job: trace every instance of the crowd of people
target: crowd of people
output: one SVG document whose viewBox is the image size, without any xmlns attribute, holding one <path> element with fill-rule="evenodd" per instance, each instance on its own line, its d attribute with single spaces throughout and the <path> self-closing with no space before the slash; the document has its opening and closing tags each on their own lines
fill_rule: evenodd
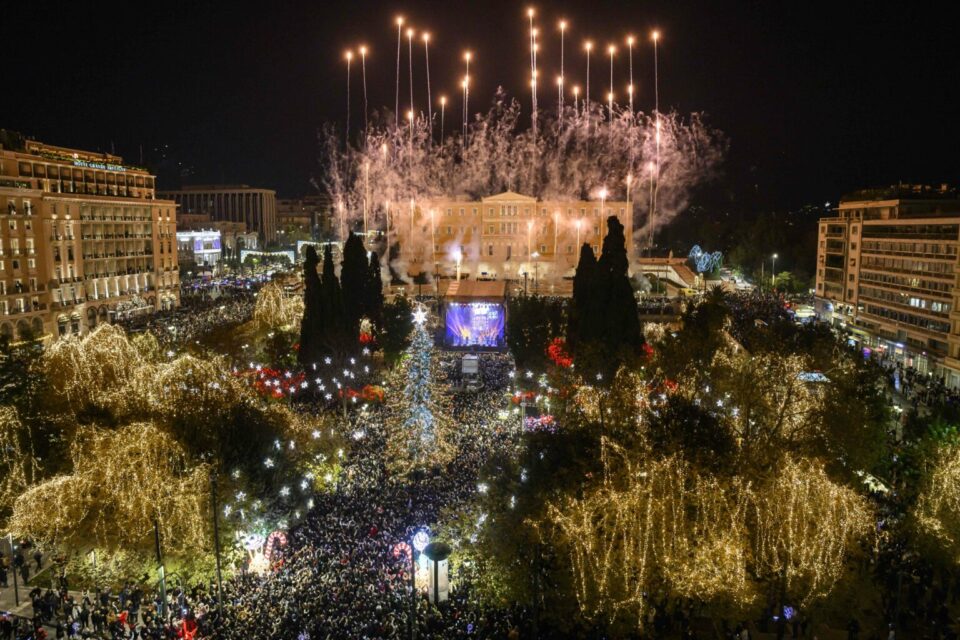
<svg viewBox="0 0 960 640">
<path fill-rule="evenodd" d="M 496 609 L 483 606 L 473 594 L 469 573 L 450 576 L 457 586 L 448 600 L 435 607 L 424 595 L 425 584 L 418 583 L 416 595 L 411 593 L 411 560 L 404 550 L 417 532 L 434 530 L 442 509 L 458 508 L 476 496 L 478 471 L 493 450 L 514 445 L 518 430 L 508 428 L 499 416 L 513 363 L 507 357 L 495 354 L 481 354 L 482 391 L 459 391 L 459 356 L 437 354 L 436 410 L 450 417 L 457 430 L 452 435 L 458 453 L 451 464 L 413 478 L 391 478 L 384 459 L 389 422 L 402 418 L 403 402 L 387 402 L 377 415 L 364 421 L 365 442 L 348 458 L 336 491 L 318 496 L 311 516 L 291 532 L 281 568 L 264 576 L 247 573 L 228 583 L 225 601 L 225 619 L 216 625 L 217 637 L 230 639 L 306 638 L 406 638 L 413 624 L 419 638 L 494 638 L 529 637 L 530 609 L 525 603 Z"/>
<path fill-rule="evenodd" d="M 410 637 L 413 630 L 420 639 L 515 638 L 532 637 L 537 616 L 531 603 L 517 602 L 491 608 L 477 596 L 470 567 L 458 567 L 449 599 L 437 606 L 428 600 L 423 583 L 413 589 L 409 546 L 418 531 L 435 532 L 443 511 L 462 508 L 475 500 L 480 469 L 493 454 L 518 446 L 521 423 L 502 417 L 513 364 L 508 355 L 481 353 L 479 390 L 467 391 L 460 370 L 460 354 L 434 353 L 436 375 L 433 392 L 434 413 L 450 418 L 456 456 L 450 464 L 405 478 L 393 477 L 386 462 L 390 425 L 404 419 L 399 387 L 387 390 L 394 395 L 371 412 L 354 414 L 341 426 L 346 434 L 363 433 L 362 440 L 346 457 L 335 490 L 315 495 L 313 511 L 289 532 L 288 541 L 275 565 L 262 575 L 244 568 L 224 583 L 223 602 L 218 602 L 214 585 L 169 591 L 165 615 L 153 586 L 129 583 L 119 593 L 73 594 L 62 577 L 57 588 L 29 591 L 34 616 L 28 620 L 0 616 L 0 640 L 47 637 L 44 626 L 56 637 L 167 640 L 186 638 L 332 640 L 337 638 L 394 639 Z M 873 571 L 885 588 L 882 606 L 887 619 L 925 620 L 949 637 L 947 605 L 960 601 L 960 581 L 937 573 L 896 537 L 886 542 Z M 254 295 L 239 289 L 187 300 L 186 309 L 142 320 L 134 329 L 154 331 L 163 344 L 183 344 L 227 323 L 241 323 L 253 315 Z M 772 295 L 740 293 L 726 297 L 732 337 L 747 345 L 761 326 L 793 320 L 783 299 Z M 914 371 L 890 363 L 891 381 L 903 387 L 904 396 L 922 402 L 960 402 L 960 396 Z M 904 511 L 896 490 L 876 495 L 884 527 L 892 526 Z M 745 624 L 728 630 L 727 637 L 750 637 Z M 851 618 L 847 637 L 858 637 L 859 621 Z M 653 624 L 671 626 L 664 611 Z M 797 634 L 801 624 L 799 617 L 791 630 Z"/>
<path fill-rule="evenodd" d="M 226 326 L 235 326 L 247 321 L 252 317 L 255 304 L 255 291 L 242 288 L 230 288 L 224 290 L 217 295 L 197 294 L 181 298 L 181 305 L 173 310 L 138 317 L 119 323 L 129 332 L 141 332 L 148 331 L 154 334 L 163 348 L 173 348 L 180 345 L 189 344 L 217 329 L 222 329 Z"/>
</svg>

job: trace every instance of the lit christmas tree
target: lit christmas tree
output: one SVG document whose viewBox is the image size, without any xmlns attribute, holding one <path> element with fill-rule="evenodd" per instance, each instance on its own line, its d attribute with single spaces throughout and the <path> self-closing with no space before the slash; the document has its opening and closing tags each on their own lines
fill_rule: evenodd
<svg viewBox="0 0 960 640">
<path fill-rule="evenodd" d="M 410 456 L 415 465 L 421 465 L 427 460 L 431 451 L 435 448 L 436 440 L 434 429 L 434 417 L 430 408 L 431 398 L 430 386 L 431 380 L 431 358 L 433 345 L 425 326 L 425 314 L 422 308 L 418 308 L 414 315 L 415 323 L 414 336 L 409 350 L 410 358 L 407 374 L 407 382 L 404 393 L 409 406 L 409 414 L 404 423 L 405 429 L 409 435 Z"/>
</svg>

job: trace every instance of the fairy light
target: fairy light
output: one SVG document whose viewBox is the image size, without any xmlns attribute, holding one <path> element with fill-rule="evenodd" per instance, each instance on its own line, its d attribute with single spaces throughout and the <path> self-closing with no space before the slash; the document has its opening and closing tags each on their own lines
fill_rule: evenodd
<svg viewBox="0 0 960 640">
<path fill-rule="evenodd" d="M 960 540 L 958 536 L 960 520 L 960 448 L 953 446 L 942 446 L 933 457 L 928 478 L 923 482 L 914 513 L 920 530 L 930 536 L 954 558 L 960 558 Z"/>
<path fill-rule="evenodd" d="M 7 510 L 12 506 L 16 498 L 34 482 L 40 471 L 39 462 L 32 449 L 32 437 L 29 427 L 23 424 L 19 417 L 16 409 L 10 406 L 0 406 L 0 510 Z"/>
<path fill-rule="evenodd" d="M 577 599 L 583 614 L 591 620 L 602 616 L 610 622 L 620 619 L 643 629 L 648 603 L 647 593 L 666 585 L 679 596 L 732 602 L 741 607 L 754 603 L 762 592 L 760 580 L 786 579 L 787 594 L 803 606 L 828 595 L 845 568 L 852 547 L 871 528 L 871 512 L 864 499 L 850 489 L 832 482 L 818 462 L 787 459 L 772 480 L 755 487 L 736 479 L 723 479 L 700 473 L 680 458 L 640 459 L 604 438 L 602 442 L 603 483 L 581 498 L 548 504 L 547 519 L 559 532 L 558 542 L 569 553 Z"/>
<path fill-rule="evenodd" d="M 287 295 L 280 284 L 276 282 L 272 282 L 262 287 L 258 293 L 253 314 L 254 321 L 262 328 L 272 330 L 287 329 L 297 326 L 302 319 L 304 307 L 303 297 L 299 295 Z"/>
<path fill-rule="evenodd" d="M 115 430 L 82 427 L 71 447 L 72 472 L 35 485 L 21 495 L 15 503 L 9 526 L 14 535 L 29 537 L 44 546 L 71 547 L 94 544 L 109 551 L 141 547 L 152 541 L 156 521 L 168 552 L 176 555 L 205 547 L 208 540 L 209 468 L 206 464 L 190 465 L 185 450 L 163 430 L 151 423 L 135 423 Z M 102 494 L 102 487 L 109 487 L 109 498 Z"/>
</svg>

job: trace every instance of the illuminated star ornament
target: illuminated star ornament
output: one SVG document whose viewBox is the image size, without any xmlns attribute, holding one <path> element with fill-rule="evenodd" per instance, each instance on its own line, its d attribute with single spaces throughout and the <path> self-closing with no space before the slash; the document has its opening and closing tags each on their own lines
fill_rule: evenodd
<svg viewBox="0 0 960 640">
<path fill-rule="evenodd" d="M 426 322 L 427 316 L 427 312 L 425 308 L 420 304 L 413 313 L 413 320 L 418 326 L 422 326 Z"/>
</svg>

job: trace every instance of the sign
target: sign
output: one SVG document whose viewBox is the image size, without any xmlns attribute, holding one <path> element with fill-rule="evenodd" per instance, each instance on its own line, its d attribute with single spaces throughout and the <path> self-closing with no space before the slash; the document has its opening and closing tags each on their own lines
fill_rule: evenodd
<svg viewBox="0 0 960 640">
<path fill-rule="evenodd" d="M 104 170 L 118 172 L 125 172 L 127 169 L 121 165 L 112 164 L 110 163 L 92 162 L 76 159 L 73 160 L 73 165 L 79 167 Z"/>
</svg>

